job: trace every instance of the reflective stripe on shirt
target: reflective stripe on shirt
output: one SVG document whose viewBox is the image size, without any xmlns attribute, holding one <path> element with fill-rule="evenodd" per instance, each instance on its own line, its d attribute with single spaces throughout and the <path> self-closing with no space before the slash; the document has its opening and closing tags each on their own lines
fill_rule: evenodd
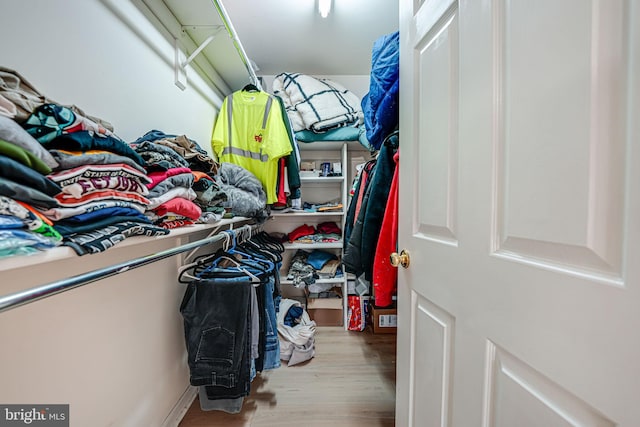
<svg viewBox="0 0 640 427">
<path fill-rule="evenodd" d="M 241 149 L 236 147 L 225 147 L 223 150 L 222 155 L 233 154 L 257 160 L 264 162 L 268 162 L 269 158 L 268 155 L 264 154 Z"/>
</svg>

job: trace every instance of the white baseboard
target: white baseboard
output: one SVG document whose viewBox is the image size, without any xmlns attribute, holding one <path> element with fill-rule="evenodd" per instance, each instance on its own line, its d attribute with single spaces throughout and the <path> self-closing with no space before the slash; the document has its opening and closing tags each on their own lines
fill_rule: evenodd
<svg viewBox="0 0 640 427">
<path fill-rule="evenodd" d="M 198 387 L 189 386 L 184 392 L 178 401 L 174 406 L 169 414 L 166 418 L 161 427 L 177 427 L 195 399 L 198 394 Z"/>
</svg>

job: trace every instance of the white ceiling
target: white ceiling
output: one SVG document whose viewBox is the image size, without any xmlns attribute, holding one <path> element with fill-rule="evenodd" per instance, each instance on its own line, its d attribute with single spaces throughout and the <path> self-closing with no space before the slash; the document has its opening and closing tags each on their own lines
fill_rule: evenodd
<svg viewBox="0 0 640 427">
<path fill-rule="evenodd" d="M 374 41 L 380 36 L 396 31 L 398 27 L 398 2 L 394 0 L 333 0 L 332 10 L 327 18 L 322 18 L 317 11 L 317 0 L 222 0 L 248 55 L 258 66 L 261 74 L 272 75 L 285 71 L 324 75 L 369 75 L 371 63 L 371 51 Z"/>
<path fill-rule="evenodd" d="M 228 15 L 248 56 L 259 68 L 257 75 L 275 75 L 281 72 L 299 72 L 312 75 L 366 75 L 370 73 L 372 48 L 376 38 L 398 30 L 398 0 L 332 0 L 332 10 L 327 18 L 322 18 L 317 11 L 317 0 L 220 0 Z M 141 0 L 163 24 L 172 35 L 187 44 L 187 54 L 216 30 L 209 26 L 223 24 L 212 0 Z M 221 29 L 203 52 L 208 62 L 232 90 L 242 88 L 248 81 L 248 74 L 225 30 Z"/>
</svg>

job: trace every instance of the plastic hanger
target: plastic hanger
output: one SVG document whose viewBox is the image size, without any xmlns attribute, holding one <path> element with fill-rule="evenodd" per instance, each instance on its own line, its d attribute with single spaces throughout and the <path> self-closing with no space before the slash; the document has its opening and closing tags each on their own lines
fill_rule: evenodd
<svg viewBox="0 0 640 427">
<path fill-rule="evenodd" d="M 266 245 L 261 244 L 254 240 L 248 240 L 243 245 L 244 250 L 251 253 L 255 253 L 259 256 L 263 257 L 272 262 L 282 262 L 282 257 L 281 252 L 274 250 L 274 248 Z"/>
<path fill-rule="evenodd" d="M 221 253 L 216 253 L 212 255 L 208 255 L 204 258 L 197 261 L 181 267 L 178 270 L 178 281 L 181 283 L 189 283 L 182 280 L 185 278 L 191 281 L 200 281 L 207 280 L 200 277 L 196 274 L 192 274 L 188 271 L 191 269 L 199 269 L 197 268 L 209 264 L 206 268 L 211 268 L 215 266 L 207 262 L 212 257 L 216 260 L 224 259 L 230 262 L 238 270 L 235 270 L 248 276 L 255 287 L 259 286 L 262 282 L 261 279 L 246 268 L 241 263 L 231 256 Z"/>
<path fill-rule="evenodd" d="M 250 251 L 253 253 L 257 253 L 261 258 L 265 258 L 270 262 L 276 261 L 278 262 L 282 260 L 281 254 L 284 252 L 284 247 L 280 244 L 281 246 L 273 245 L 274 241 L 268 242 L 260 236 L 264 234 L 268 236 L 264 231 L 260 231 L 256 236 L 252 236 L 252 228 L 247 228 L 246 230 L 242 230 L 243 233 L 247 233 L 241 247 L 246 251 Z M 261 244 L 260 240 L 265 240 L 265 242 Z"/>
<path fill-rule="evenodd" d="M 282 243 L 274 238 L 264 231 L 262 231 L 254 236 L 253 241 L 258 243 L 268 248 L 278 252 L 283 253 L 284 251 L 284 247 Z"/>
<path fill-rule="evenodd" d="M 275 267 L 272 262 L 265 259 L 264 255 L 258 257 L 254 254 L 248 253 L 246 252 L 246 248 L 240 247 L 237 244 L 236 233 L 234 232 L 225 231 L 225 233 L 229 233 L 231 237 L 232 242 L 231 246 L 227 250 L 230 254 L 234 255 L 238 255 L 253 263 L 257 263 L 264 272 L 268 274 L 272 272 Z"/>
<path fill-rule="evenodd" d="M 266 259 L 262 256 L 258 257 L 254 254 L 248 253 L 238 246 L 237 239 L 245 234 L 250 234 L 251 230 L 251 226 L 246 226 L 236 230 L 226 230 L 223 232 L 226 236 L 224 250 L 227 256 L 233 258 L 236 263 L 243 264 L 248 268 L 253 268 L 262 271 L 262 273 L 271 274 L 275 268 L 274 264 Z M 233 256 L 239 256 L 244 259 L 239 260 Z"/>
<path fill-rule="evenodd" d="M 255 287 L 261 283 L 261 279 L 244 267 L 241 262 L 234 258 L 232 253 L 228 252 L 235 247 L 235 232 L 232 230 L 227 230 L 223 232 L 225 235 L 225 241 L 223 244 L 223 250 L 210 254 L 202 255 L 194 259 L 194 261 L 179 268 L 178 271 L 178 281 L 181 283 L 188 283 L 182 281 L 182 277 L 192 280 L 200 281 L 202 279 L 195 274 L 190 274 L 189 270 L 193 269 L 194 273 L 202 267 L 209 264 L 209 267 L 213 267 L 216 260 L 225 259 L 231 262 L 237 270 L 245 274 L 251 278 Z"/>
<path fill-rule="evenodd" d="M 250 84 L 245 85 L 242 91 L 253 92 L 257 92 L 261 91 L 257 88 L 257 86 L 252 83 L 248 83 Z"/>
</svg>

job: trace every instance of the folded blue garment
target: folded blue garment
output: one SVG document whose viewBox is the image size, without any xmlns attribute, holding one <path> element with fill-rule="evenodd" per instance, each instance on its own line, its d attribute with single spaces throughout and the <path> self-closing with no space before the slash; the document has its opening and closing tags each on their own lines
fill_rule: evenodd
<svg viewBox="0 0 640 427">
<path fill-rule="evenodd" d="M 336 255 L 325 251 L 316 249 L 311 252 L 308 256 L 307 260 L 307 264 L 311 265 L 315 270 L 321 270 L 326 263 L 330 260 L 337 259 Z"/>
</svg>

